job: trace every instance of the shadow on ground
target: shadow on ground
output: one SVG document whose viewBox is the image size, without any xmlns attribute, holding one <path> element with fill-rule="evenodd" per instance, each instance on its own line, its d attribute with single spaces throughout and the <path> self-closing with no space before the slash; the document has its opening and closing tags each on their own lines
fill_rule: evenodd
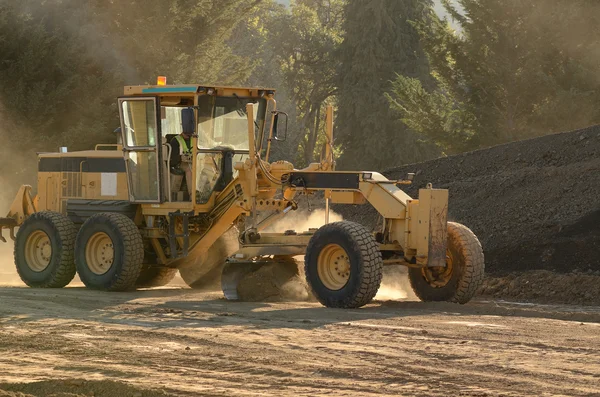
<svg viewBox="0 0 600 397">
<path fill-rule="evenodd" d="M 94 381 L 79 379 L 71 379 L 69 380 L 57 380 L 43 381 L 28 383 L 0 383 L 0 397 L 87 397 L 91 396 L 100 397 L 136 397 L 140 396 L 149 397 L 164 397 L 175 396 L 178 394 L 171 394 L 165 391 L 154 390 L 139 387 L 120 382 L 105 380 Z"/>
<path fill-rule="evenodd" d="M 360 309 L 331 309 L 312 302 L 233 302 L 225 300 L 219 292 L 203 292 L 187 289 L 156 289 L 122 293 L 91 291 L 85 288 L 45 289 L 13 288 L 0 288 L 0 325 L 16 325 L 25 322 L 52 320 L 119 324 L 149 328 L 198 328 L 232 326 L 243 326 L 251 328 L 288 328 L 309 329 L 322 327 L 331 324 L 369 320 L 436 315 L 455 317 L 478 316 L 532 317 L 575 321 L 600 322 L 600 308 L 565 305 L 551 305 L 525 304 L 513 302 L 476 300 L 466 305 L 459 305 L 445 302 L 431 303 L 404 301 L 376 301 Z"/>
</svg>

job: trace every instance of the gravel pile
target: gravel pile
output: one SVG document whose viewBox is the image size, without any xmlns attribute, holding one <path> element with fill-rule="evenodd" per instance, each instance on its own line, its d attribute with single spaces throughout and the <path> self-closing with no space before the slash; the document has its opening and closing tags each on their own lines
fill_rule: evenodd
<svg viewBox="0 0 600 397">
<path fill-rule="evenodd" d="M 401 179 L 409 172 L 416 172 L 414 183 L 407 190 L 408 195 L 417 198 L 419 189 L 431 182 L 434 187 L 450 189 L 449 220 L 460 222 L 471 228 L 482 242 L 486 257 L 486 273 L 499 275 L 528 270 L 547 270 L 563 273 L 577 271 L 592 275 L 600 275 L 600 125 L 585 129 L 521 141 L 417 164 L 403 166 L 384 172 L 389 179 Z M 367 226 L 375 226 L 378 214 L 369 206 L 339 206 L 334 207 L 345 219 L 357 221 Z"/>
</svg>

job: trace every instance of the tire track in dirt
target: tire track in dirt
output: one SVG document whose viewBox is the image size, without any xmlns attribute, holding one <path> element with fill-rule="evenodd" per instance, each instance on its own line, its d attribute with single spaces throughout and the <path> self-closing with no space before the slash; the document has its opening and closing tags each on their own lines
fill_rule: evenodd
<svg viewBox="0 0 600 397">
<path fill-rule="evenodd" d="M 421 396 L 446 395 L 538 395 L 542 394 L 585 395 L 597 392 L 600 381 L 599 347 L 600 327 L 596 323 L 558 320 L 569 316 L 573 308 L 529 307 L 525 309 L 493 302 L 471 304 L 466 306 L 392 302 L 377 303 L 360 310 L 330 310 L 311 303 L 231 303 L 216 298 L 217 294 L 204 294 L 187 290 L 156 290 L 122 294 L 102 293 L 80 289 L 46 291 L 0 287 L 0 381 L 84 378 L 93 380 L 114 379 L 139 387 L 163 389 L 171 395 L 193 394 L 246 396 L 251 395 L 342 395 L 388 396 L 401 394 Z M 596 308 L 590 308 L 584 315 L 593 316 Z"/>
</svg>

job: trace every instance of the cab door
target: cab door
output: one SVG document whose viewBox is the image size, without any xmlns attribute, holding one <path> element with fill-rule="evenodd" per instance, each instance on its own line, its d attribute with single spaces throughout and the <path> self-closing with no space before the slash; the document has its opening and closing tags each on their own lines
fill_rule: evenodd
<svg viewBox="0 0 600 397">
<path fill-rule="evenodd" d="M 160 166 L 162 162 L 161 143 L 160 103 L 157 97 L 123 97 L 118 100 L 122 135 L 128 181 L 130 202 L 139 203 L 160 203 L 164 201 L 162 195 L 162 181 Z"/>
</svg>

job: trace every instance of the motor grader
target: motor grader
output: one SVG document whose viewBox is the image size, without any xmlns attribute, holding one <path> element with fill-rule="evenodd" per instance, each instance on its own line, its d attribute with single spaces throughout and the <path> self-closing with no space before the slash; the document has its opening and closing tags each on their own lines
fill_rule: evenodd
<svg viewBox="0 0 600 397">
<path fill-rule="evenodd" d="M 354 308 L 370 303 L 379 289 L 384 265 L 407 265 L 410 282 L 417 296 L 424 301 L 448 301 L 462 303 L 469 302 L 482 280 L 484 269 L 483 252 L 475 235 L 465 226 L 447 221 L 448 191 L 429 186 L 419 190 L 419 199 L 412 199 L 401 188 L 411 180 L 390 180 L 373 171 L 336 171 L 333 150 L 333 116 L 331 107 L 326 112 L 326 144 L 322 161 L 298 170 L 288 161 L 269 161 L 271 147 L 287 135 L 287 115 L 277 109 L 274 89 L 227 87 L 208 85 L 166 85 L 164 78 L 155 85 L 126 87 L 118 102 L 120 118 L 120 138 L 118 144 L 96 145 L 95 150 L 38 154 L 38 192 L 33 198 L 30 185 L 21 187 L 6 218 L 0 218 L 0 223 L 15 241 L 14 258 L 19 277 L 30 287 L 59 288 L 68 285 L 76 273 L 88 288 L 115 291 L 166 284 L 178 271 L 191 287 L 202 287 L 220 280 L 226 298 L 238 299 L 238 282 L 266 264 L 289 267 L 297 256 L 304 255 L 304 277 L 314 296 L 326 307 Z M 304 195 L 317 195 L 325 201 L 325 225 L 315 230 L 290 230 L 280 233 L 264 232 L 270 225 L 298 208 L 298 199 Z M 374 232 L 359 224 L 347 221 L 328 223 L 329 204 L 372 205 L 382 218 Z M 172 138 L 185 131 L 192 134 L 187 178 L 170 166 Z"/>
</svg>

